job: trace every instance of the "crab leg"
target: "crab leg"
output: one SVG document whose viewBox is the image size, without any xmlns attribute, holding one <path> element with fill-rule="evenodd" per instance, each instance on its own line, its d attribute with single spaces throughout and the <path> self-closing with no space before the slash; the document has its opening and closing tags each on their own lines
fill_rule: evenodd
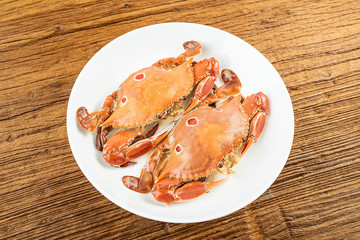
<svg viewBox="0 0 360 240">
<path fill-rule="evenodd" d="M 184 50 L 186 51 L 178 56 L 179 57 L 174 58 L 176 57 L 165 58 L 160 60 L 153 64 L 153 66 L 164 67 L 173 67 L 181 64 L 186 61 L 186 59 L 197 55 L 201 53 L 201 51 L 202 45 L 199 43 L 195 41 L 188 41 L 183 44 Z"/>
<path fill-rule="evenodd" d="M 154 182 L 154 172 L 164 150 L 165 144 L 166 139 L 163 143 L 158 146 L 152 154 L 149 161 L 146 166 L 142 169 L 140 177 L 128 176 L 123 176 L 122 180 L 125 186 L 131 190 L 141 193 L 145 193 L 150 192 L 153 186 Z"/>
<path fill-rule="evenodd" d="M 172 202 L 184 200 L 190 200 L 200 196 L 210 191 L 214 187 L 225 181 L 226 179 L 221 180 L 214 182 L 203 182 L 197 181 L 185 183 L 184 185 L 176 179 L 164 178 L 156 183 L 152 191 L 151 192 L 155 199 L 160 202 L 167 204 L 171 204 Z M 176 187 L 179 186 L 181 187 Z"/>
<path fill-rule="evenodd" d="M 95 111 L 89 114 L 86 108 L 85 107 L 81 107 L 77 110 L 76 115 L 77 118 L 80 124 L 84 129 L 89 130 L 92 132 L 105 120 L 109 117 L 112 112 L 114 107 L 114 103 L 117 98 L 118 91 L 114 91 L 111 95 L 107 96 L 102 106 L 100 111 Z"/>
<path fill-rule="evenodd" d="M 239 157 L 241 158 L 253 143 L 255 143 L 261 134 L 263 130 L 265 125 L 266 117 L 269 111 L 269 100 L 267 96 L 261 92 L 260 92 L 256 94 L 253 94 L 245 99 L 243 105 L 248 113 L 251 119 L 250 125 L 249 136 Z"/>
</svg>

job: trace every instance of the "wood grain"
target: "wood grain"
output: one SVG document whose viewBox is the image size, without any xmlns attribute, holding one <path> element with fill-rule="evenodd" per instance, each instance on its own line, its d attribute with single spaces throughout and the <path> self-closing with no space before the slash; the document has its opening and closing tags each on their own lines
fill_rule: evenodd
<svg viewBox="0 0 360 240">
<path fill-rule="evenodd" d="M 292 1 L 274 0 L 260 1 L 252 0 L 236 1 L 232 0 L 210 1 L 191 0 L 187 1 L 106 1 L 84 0 L 75 1 L 3 0 L 0 4 L 0 85 L 0 239 L 87 239 L 92 238 L 115 239 L 360 239 L 360 5 L 357 0 L 312 0 Z M 201 23 L 225 30 L 245 40 L 265 55 L 280 73 L 292 99 L 295 116 L 295 134 L 292 151 L 285 167 L 275 183 L 258 199 L 246 207 L 230 215 L 210 222 L 191 224 L 172 224 L 153 221 L 132 214 L 116 206 L 94 189 L 78 168 L 70 150 L 66 133 L 66 110 L 69 94 L 77 76 L 85 64 L 100 48 L 113 39 L 131 30 L 151 24 L 176 21 Z"/>
</svg>

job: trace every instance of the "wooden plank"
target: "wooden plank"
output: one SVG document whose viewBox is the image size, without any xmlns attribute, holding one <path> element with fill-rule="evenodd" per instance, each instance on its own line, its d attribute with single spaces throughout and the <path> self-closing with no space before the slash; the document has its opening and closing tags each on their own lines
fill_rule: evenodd
<svg viewBox="0 0 360 240">
<path fill-rule="evenodd" d="M 356 0 L 292 1 L 275 0 L 213 1 L 204 2 L 199 0 L 179 1 L 96 1 L 92 0 L 70 1 L 5 0 L 1 2 L 0 21 L 0 93 L 0 239 L 59 239 L 97 238 L 112 239 L 334 239 L 360 239 L 360 233 L 360 117 L 360 6 Z M 78 74 L 89 59 L 102 47 L 116 37 L 134 29 L 151 24 L 174 21 L 181 21 L 205 24 L 225 30 L 249 42 L 267 57 L 279 72 L 285 82 L 293 103 L 295 118 L 295 133 L 292 151 L 284 169 L 273 185 L 258 199 L 241 210 L 222 218 L 203 223 L 187 224 L 162 223 L 142 218 L 119 208 L 104 197 L 88 182 L 76 164 L 70 150 L 67 139 L 65 118 L 68 97 Z"/>
</svg>

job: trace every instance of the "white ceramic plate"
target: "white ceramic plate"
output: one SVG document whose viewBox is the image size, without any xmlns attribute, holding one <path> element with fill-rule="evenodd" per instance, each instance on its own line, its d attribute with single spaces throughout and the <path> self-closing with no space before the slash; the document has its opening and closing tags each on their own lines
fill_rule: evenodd
<svg viewBox="0 0 360 240">
<path fill-rule="evenodd" d="M 120 36 L 108 44 L 95 54 L 82 70 L 73 87 L 68 104 L 67 115 L 67 131 L 70 145 L 74 156 L 80 168 L 84 174 L 97 190 L 110 200 L 119 206 L 131 212 L 144 217 L 160 221 L 178 223 L 185 223 L 206 221 L 224 216 L 240 209 L 253 201 L 266 191 L 278 176 L 286 162 L 291 149 L 294 131 L 294 119 L 291 101 L 286 88 L 280 76 L 272 65 L 263 55 L 250 45 L 232 34 L 209 26 L 187 23 L 166 23 L 140 28 Z M 86 106 L 90 112 L 99 109 L 105 97 L 113 92 L 132 72 L 151 65 L 161 58 L 176 56 L 183 51 L 182 43 L 189 40 L 195 40 L 203 44 L 203 52 L 195 60 L 212 57 L 216 58 L 220 64 L 220 68 L 229 68 L 236 72 L 242 83 L 241 93 L 245 96 L 261 91 L 269 97 L 270 103 L 270 113 L 263 133 L 258 142 L 251 147 L 236 167 L 237 172 L 226 182 L 215 188 L 211 192 L 191 201 L 174 203 L 167 207 L 155 201 L 151 194 L 141 194 L 128 190 L 123 184 L 121 180 L 124 175 L 131 175 L 138 176 L 149 155 L 137 159 L 138 164 L 125 168 L 115 168 L 108 165 L 103 160 L 100 152 L 94 148 L 94 135 L 82 129 L 76 121 L 75 114 L 78 107 Z"/>
</svg>

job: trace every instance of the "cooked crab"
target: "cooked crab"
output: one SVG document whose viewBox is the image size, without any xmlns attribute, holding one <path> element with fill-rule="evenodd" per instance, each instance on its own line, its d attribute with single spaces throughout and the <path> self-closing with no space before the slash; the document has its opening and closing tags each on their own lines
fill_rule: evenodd
<svg viewBox="0 0 360 240">
<path fill-rule="evenodd" d="M 176 57 L 162 59 L 158 61 L 150 67 L 144 68 L 132 74 L 120 85 L 119 89 L 107 97 L 100 111 L 95 111 L 89 114 L 85 107 L 80 107 L 77 111 L 76 115 L 79 122 L 82 127 L 93 132 L 97 129 L 96 141 L 95 142 L 96 148 L 103 152 L 103 156 L 107 163 L 113 166 L 125 166 L 129 161 L 142 155 L 154 148 L 160 142 L 166 137 L 169 131 L 163 133 L 156 137 L 150 138 L 156 132 L 157 126 L 156 122 L 167 117 L 177 115 L 188 112 L 193 108 L 201 101 L 205 99 L 212 90 L 215 81 L 219 73 L 219 68 L 218 61 L 213 58 L 203 60 L 199 62 L 194 62 L 192 57 L 200 53 L 202 47 L 197 41 L 188 41 L 183 44 L 185 52 Z M 195 92 L 188 106 L 185 110 L 181 104 L 185 98 L 190 94 L 196 86 Z M 107 141 L 106 137 L 114 127 L 120 130 Z"/>
<path fill-rule="evenodd" d="M 143 169 L 139 178 L 132 176 L 124 176 L 122 180 L 126 187 L 137 192 L 145 193 L 150 191 L 157 201 L 167 204 L 177 201 L 193 199 L 207 192 L 212 188 L 225 180 L 210 180 L 217 172 L 225 175 L 233 173 L 231 169 L 258 138 L 261 134 L 265 125 L 265 119 L 269 111 L 269 101 L 267 96 L 261 92 L 252 95 L 244 99 L 241 94 L 227 98 L 221 105 L 215 108 L 209 107 L 206 103 L 212 103 L 224 96 L 224 91 L 218 91 L 208 97 L 201 106 L 183 117 L 176 125 L 173 130 L 163 142 L 155 149 L 148 163 Z M 224 75 L 234 83 L 237 76 L 231 71 L 227 70 Z"/>
</svg>

